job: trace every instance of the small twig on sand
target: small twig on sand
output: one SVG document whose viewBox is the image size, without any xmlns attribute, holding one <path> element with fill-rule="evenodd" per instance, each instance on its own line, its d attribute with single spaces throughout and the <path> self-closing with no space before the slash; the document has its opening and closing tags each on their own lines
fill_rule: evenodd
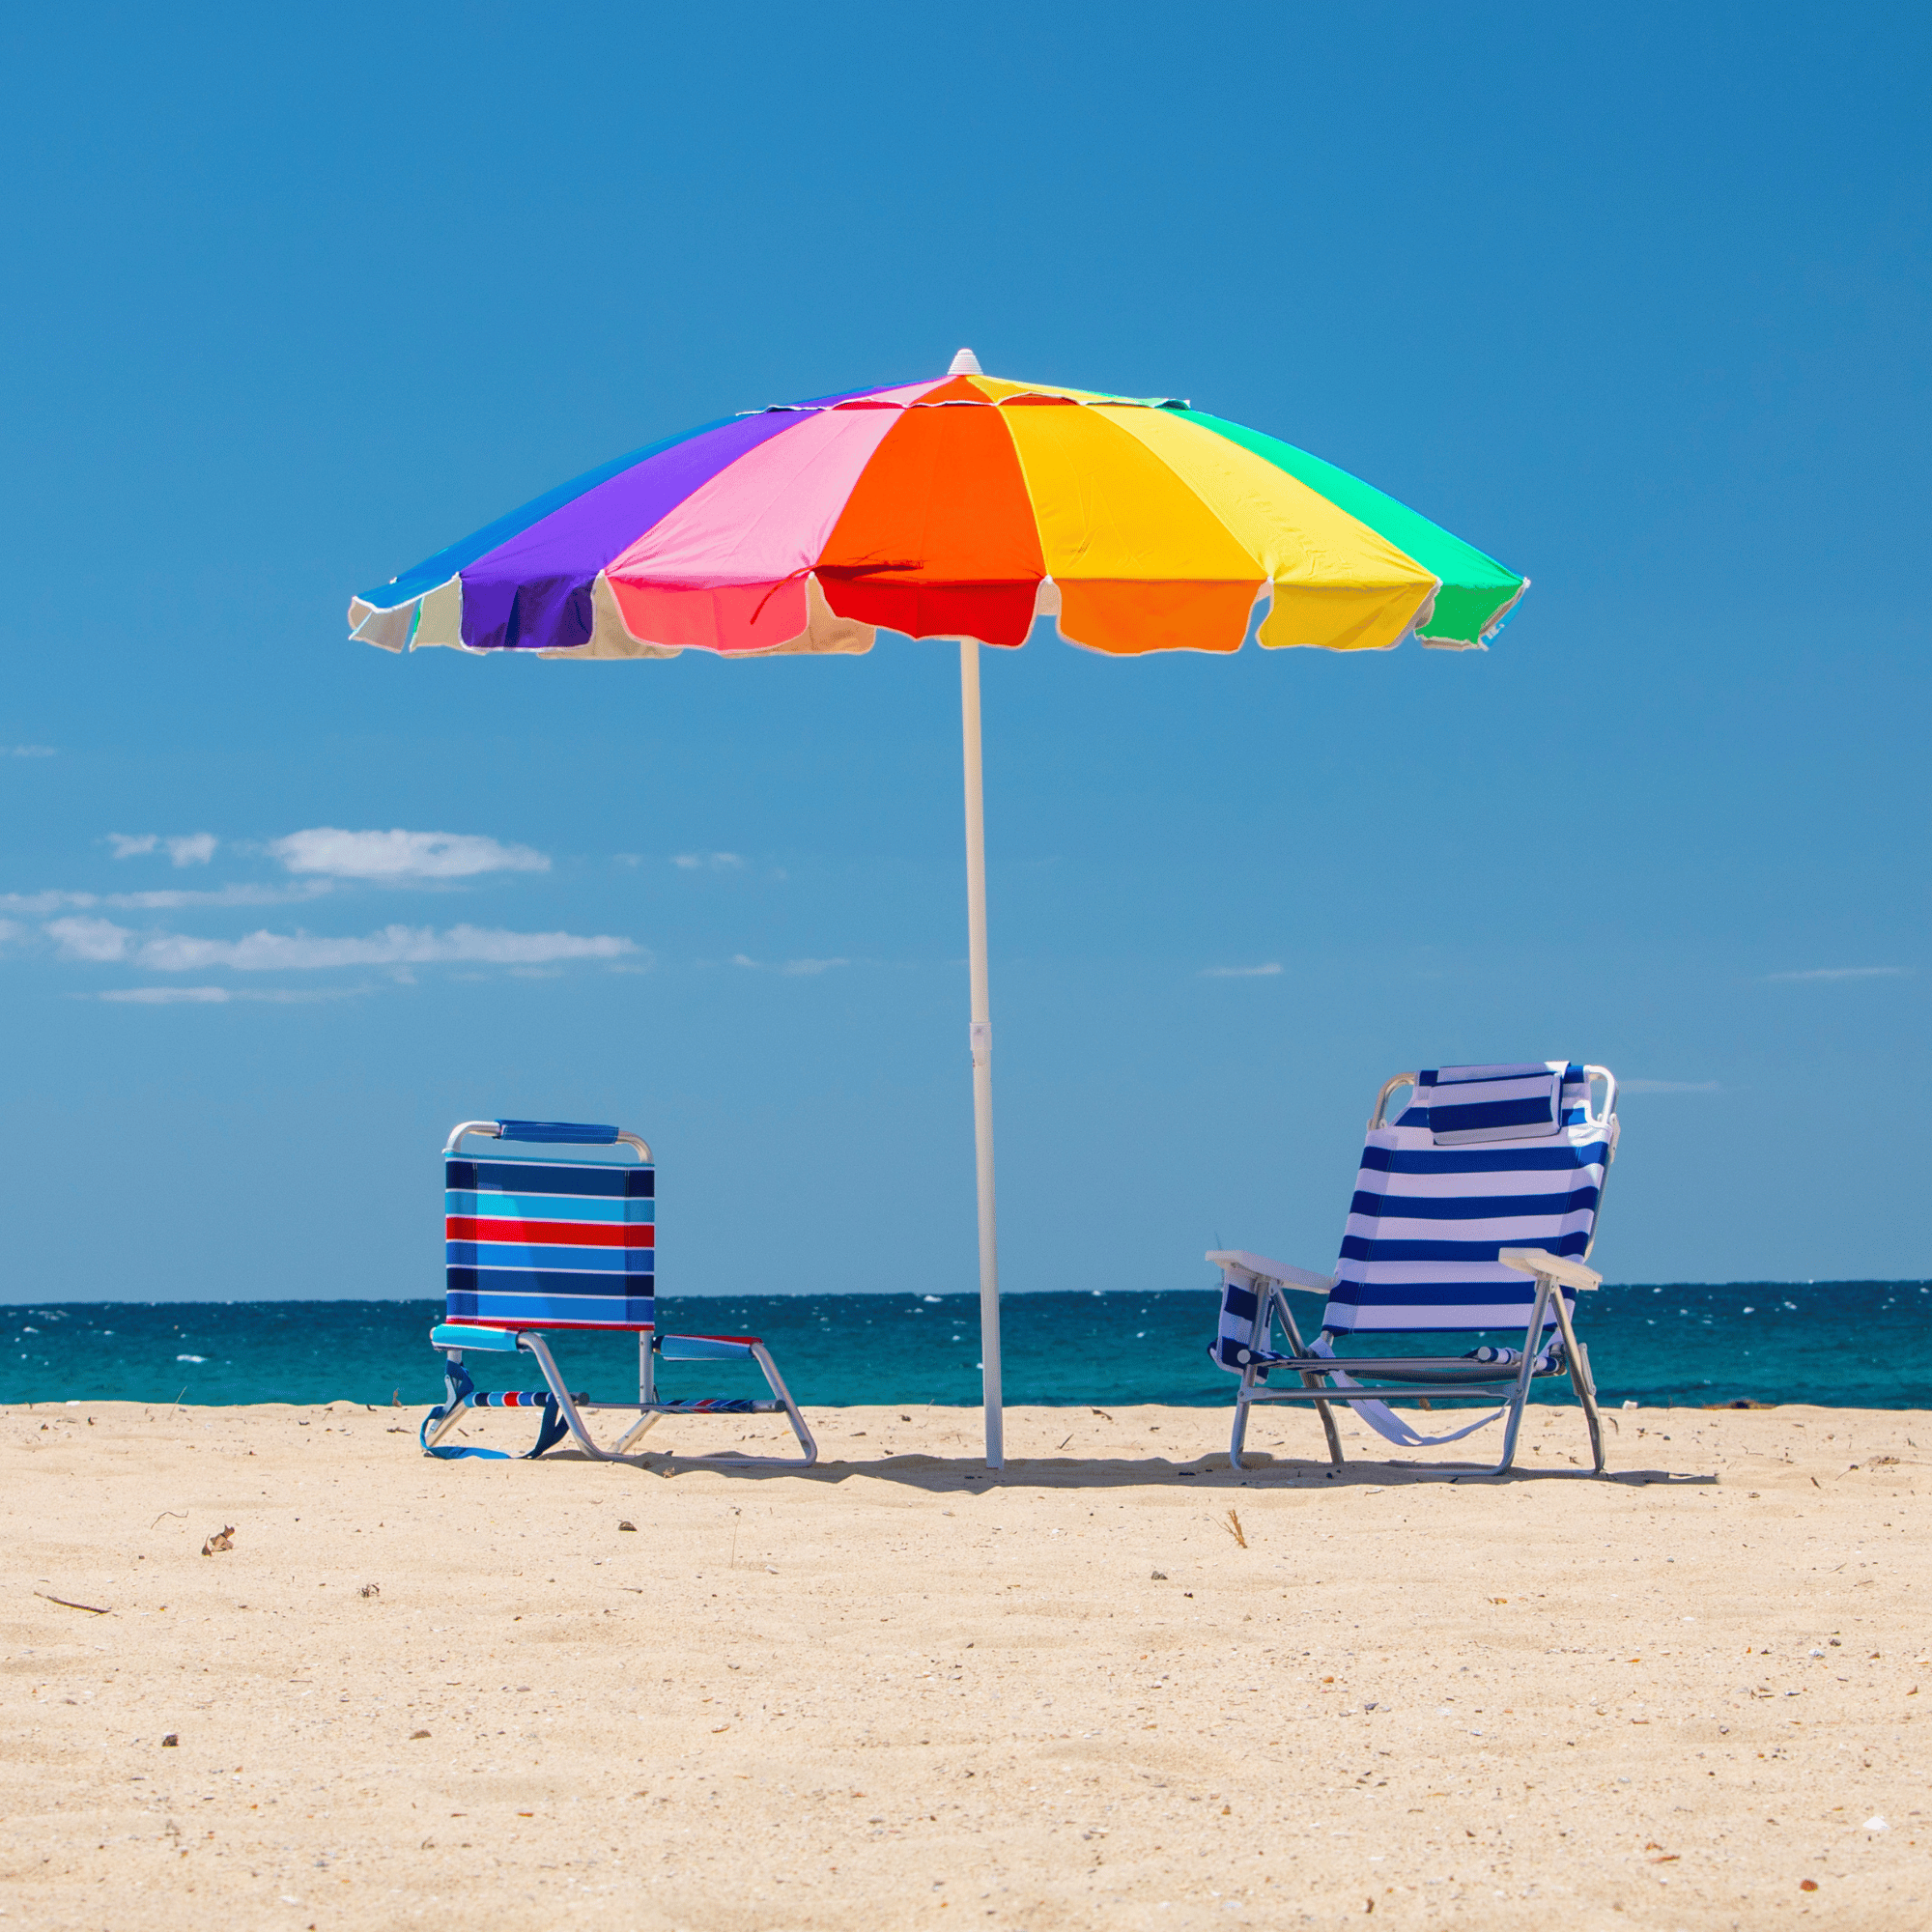
<svg viewBox="0 0 1932 1932">
<path fill-rule="evenodd" d="M 1249 1547 L 1236 1512 L 1231 1508 L 1227 1511 L 1227 1520 L 1224 1525 L 1234 1537 L 1239 1547 L 1244 1549 Z"/>
<path fill-rule="evenodd" d="M 1072 1433 L 1069 1434 L 1056 1448 L 1063 1451 L 1072 1439 Z"/>
<path fill-rule="evenodd" d="M 184 1385 L 170 1409 L 167 1420 L 171 1420 L 174 1414 L 178 1409 L 185 1392 L 185 1385 Z"/>
<path fill-rule="evenodd" d="M 178 1517 L 185 1519 L 187 1512 L 180 1512 L 163 1510 L 156 1517 L 151 1524 L 151 1531 L 162 1520 L 167 1517 Z"/>
<path fill-rule="evenodd" d="M 65 1606 L 99 1615 L 109 1613 L 109 1606 L 95 1606 L 57 1597 L 37 1590 L 33 1594 L 42 1599 Z"/>
</svg>

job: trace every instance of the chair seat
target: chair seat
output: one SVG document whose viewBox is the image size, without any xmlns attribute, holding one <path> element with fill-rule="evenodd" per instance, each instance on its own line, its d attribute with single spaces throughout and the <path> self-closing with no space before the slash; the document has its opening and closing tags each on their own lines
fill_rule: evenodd
<svg viewBox="0 0 1932 1932">
<path fill-rule="evenodd" d="M 765 1414 L 783 1412 L 783 1404 L 774 1399 L 739 1397 L 663 1398 L 651 1406 L 655 1412 L 668 1415 L 724 1413 Z"/>
<path fill-rule="evenodd" d="M 1490 1382 L 1516 1375 L 1520 1362 L 1479 1362 L 1468 1358 L 1312 1356 L 1276 1358 L 1269 1365 L 1321 1376 L 1338 1371 L 1356 1378 L 1366 1376 L 1378 1378 L 1431 1383 Z M 1559 1373 L 1559 1367 L 1538 1368 L 1540 1374 Z"/>
</svg>

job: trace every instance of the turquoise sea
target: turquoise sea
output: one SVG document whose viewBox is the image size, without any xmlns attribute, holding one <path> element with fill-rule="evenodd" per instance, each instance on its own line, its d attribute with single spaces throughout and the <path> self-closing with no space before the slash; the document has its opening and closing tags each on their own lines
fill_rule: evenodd
<svg viewBox="0 0 1932 1932">
<path fill-rule="evenodd" d="M 426 1343 L 440 1301 L 40 1304 L 0 1309 L 0 1403 L 102 1400 L 209 1404 L 433 1401 L 440 1396 L 440 1359 Z M 1932 1408 L 1932 1285 L 1924 1282 L 1611 1286 L 1583 1300 L 1577 1322 L 1605 1402 L 1703 1404 L 1747 1401 Z M 803 1406 L 976 1404 L 980 1398 L 979 1304 L 972 1295 L 690 1297 L 659 1302 L 666 1332 L 763 1335 Z M 1208 1290 L 1155 1293 L 1044 1293 L 1009 1297 L 1003 1311 L 1006 1400 L 1014 1405 L 1227 1404 L 1234 1380 L 1208 1360 L 1217 1297 Z M 616 1400 L 635 1393 L 637 1351 L 632 1338 L 558 1336 L 555 1350 L 573 1387 Z M 669 1394 L 736 1394 L 763 1388 L 755 1371 L 683 1364 L 661 1367 L 660 1385 Z M 539 1386 L 526 1359 L 493 1355 L 474 1365 L 482 1387 Z M 1304 1332 L 1319 1326 L 1319 1305 L 1308 1297 Z"/>
</svg>

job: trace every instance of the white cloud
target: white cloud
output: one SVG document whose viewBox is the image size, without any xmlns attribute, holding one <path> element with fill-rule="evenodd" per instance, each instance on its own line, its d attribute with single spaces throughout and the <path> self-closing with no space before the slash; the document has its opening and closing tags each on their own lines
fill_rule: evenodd
<svg viewBox="0 0 1932 1932">
<path fill-rule="evenodd" d="M 306 880 L 289 885 L 232 884 L 221 888 L 200 891 L 184 889 L 160 890 L 103 895 L 99 903 L 118 908 L 139 910 L 169 910 L 197 906 L 265 906 L 305 901 L 325 895 L 332 889 L 327 880 Z"/>
<path fill-rule="evenodd" d="M 707 853 L 687 853 L 673 856 L 672 865 L 684 869 L 707 868 L 717 870 L 742 869 L 748 862 L 739 854 L 720 851 Z"/>
<path fill-rule="evenodd" d="M 153 1005 L 227 1003 L 234 996 L 226 989 L 213 986 L 189 987 L 139 987 L 102 992 L 97 996 L 103 1002 Z"/>
<path fill-rule="evenodd" d="M 185 867 L 193 865 L 205 865 L 209 863 L 217 847 L 218 841 L 214 835 L 204 832 L 193 835 L 171 837 L 164 841 L 174 867 Z"/>
<path fill-rule="evenodd" d="M 516 966 L 543 965 L 565 960 L 618 958 L 638 954 L 638 946 L 627 938 L 561 932 L 522 932 L 459 925 L 442 932 L 395 924 L 357 939 L 259 931 L 236 940 L 213 940 L 163 934 L 145 941 L 134 957 L 149 970 L 172 972 L 222 967 L 237 971 L 317 970 L 359 966 L 390 967 L 455 962 Z"/>
<path fill-rule="evenodd" d="M 64 958 L 93 962 L 116 961 L 126 958 L 135 935 L 130 929 L 99 917 L 69 917 L 48 923 L 45 930 L 56 942 Z"/>
<path fill-rule="evenodd" d="M 105 1003 L 150 1006 L 227 1004 L 241 1002 L 275 1004 L 305 1004 L 357 996 L 371 989 L 364 987 L 299 991 L 242 989 L 230 989 L 217 986 L 170 987 L 165 985 L 108 990 L 92 996 Z"/>
<path fill-rule="evenodd" d="M 1814 969 L 1776 973 L 1765 976 L 1767 982 L 1802 982 L 1853 980 L 1887 978 L 1910 977 L 1915 969 L 1896 966 Z"/>
<path fill-rule="evenodd" d="M 208 864 L 220 843 L 213 834 L 202 833 L 163 837 L 154 834 L 138 835 L 107 834 L 116 860 L 149 855 L 164 847 L 176 867 Z"/>
<path fill-rule="evenodd" d="M 40 745 L 15 745 L 5 749 L 5 754 L 15 757 L 30 758 L 43 758 L 56 755 L 56 748 Z"/>
<path fill-rule="evenodd" d="M 224 968 L 240 972 L 326 970 L 349 967 L 406 967 L 418 964 L 467 962 L 514 967 L 543 966 L 570 960 L 649 958 L 631 939 L 607 935 L 578 935 L 566 932 L 520 932 L 461 924 L 442 931 L 393 924 L 368 936 L 338 938 L 259 931 L 232 941 L 165 933 L 143 934 L 100 917 L 73 916 L 49 922 L 44 928 L 66 959 L 95 963 L 127 962 L 147 970 L 171 973 Z"/>
<path fill-rule="evenodd" d="M 286 885 L 234 884 L 210 890 L 167 889 L 111 894 L 52 890 L 32 894 L 0 894 L 0 910 L 42 916 L 65 909 L 112 908 L 129 910 L 168 910 L 203 906 L 266 906 L 311 900 L 333 890 L 330 880 L 305 880 Z"/>
<path fill-rule="evenodd" d="M 732 955 L 730 963 L 750 970 L 773 970 L 786 976 L 799 977 L 816 976 L 832 969 L 844 966 L 852 962 L 846 957 L 799 958 L 767 967 L 762 963 L 743 953 Z"/>
<path fill-rule="evenodd" d="M 357 832 L 323 827 L 299 831 L 270 843 L 268 849 L 290 872 L 388 882 L 467 877 L 497 870 L 546 871 L 552 867 L 550 857 L 526 845 L 506 845 L 489 837 L 402 830 Z"/>
<path fill-rule="evenodd" d="M 1618 1082 L 1618 1094 L 1715 1094 L 1722 1091 L 1718 1081 L 1693 1082 L 1643 1079 L 1631 1079 Z"/>
<path fill-rule="evenodd" d="M 1280 975 L 1284 970 L 1280 962 L 1269 962 L 1262 964 L 1247 966 L 1218 966 L 1202 969 L 1200 976 L 1219 979 L 1271 977 Z"/>
<path fill-rule="evenodd" d="M 18 923 L 7 920 L 0 920 L 0 945 L 22 936 L 25 930 Z"/>
</svg>

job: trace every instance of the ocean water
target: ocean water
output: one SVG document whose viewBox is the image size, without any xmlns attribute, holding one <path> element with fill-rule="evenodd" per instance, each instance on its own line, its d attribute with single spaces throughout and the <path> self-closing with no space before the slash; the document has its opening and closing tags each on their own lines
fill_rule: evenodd
<svg viewBox="0 0 1932 1932">
<path fill-rule="evenodd" d="M 199 1405 L 431 1402 L 441 1395 L 440 1358 L 426 1343 L 442 1304 L 430 1301 L 44 1304 L 0 1309 L 0 1403 L 133 1400 Z M 1921 1282 L 1612 1286 L 1582 1299 L 1577 1324 L 1606 1404 L 1802 1403 L 1872 1407 L 1932 1407 L 1932 1284 Z M 660 1300 L 666 1332 L 762 1335 L 802 1406 L 977 1404 L 980 1396 L 979 1304 L 974 1296 L 842 1295 Z M 1218 1299 L 1211 1290 L 1144 1294 L 1057 1293 L 1011 1296 L 1003 1305 L 1005 1390 L 1009 1404 L 1227 1406 L 1235 1381 L 1207 1358 Z M 554 1337 L 556 1355 L 573 1388 L 611 1400 L 635 1395 L 638 1348 L 633 1337 Z M 660 1388 L 676 1395 L 762 1393 L 754 1367 L 661 1364 Z M 481 1387 L 540 1387 L 528 1358 L 493 1355 L 470 1361 Z M 1296 1307 L 1306 1334 L 1319 1327 L 1319 1303 Z M 1431 1351 L 1441 1346 L 1417 1337 L 1399 1345 Z M 1562 1384 L 1545 1399 L 1571 1400 Z"/>
</svg>

